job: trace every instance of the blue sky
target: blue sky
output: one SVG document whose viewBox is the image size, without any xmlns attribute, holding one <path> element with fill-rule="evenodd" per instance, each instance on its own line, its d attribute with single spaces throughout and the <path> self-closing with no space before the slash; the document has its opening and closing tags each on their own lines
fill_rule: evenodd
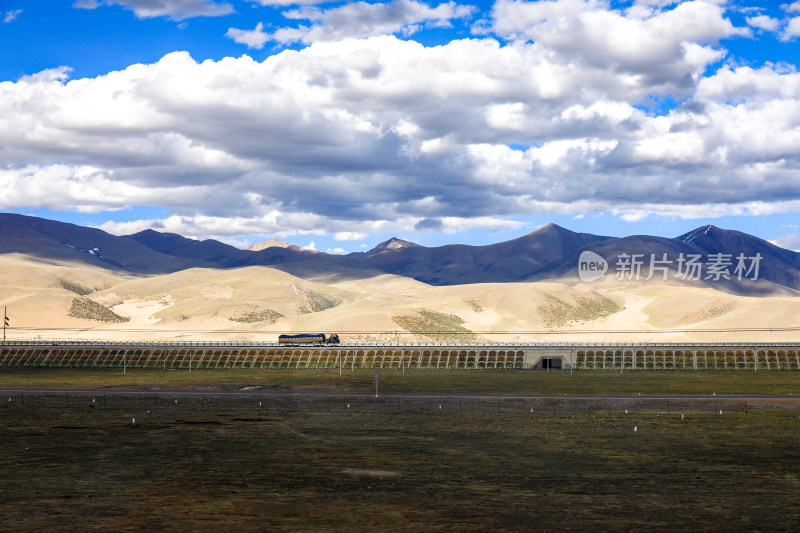
<svg viewBox="0 0 800 533">
<path fill-rule="evenodd" d="M 121 235 L 149 228 L 245 246 L 272 237 L 324 251 L 357 252 L 395 235 L 428 246 L 452 243 L 484 244 L 515 238 L 553 221 L 572 230 L 610 235 L 651 234 L 675 237 L 705 223 L 745 231 L 800 250 L 800 3 L 705 0 L 427 2 L 407 0 L 384 2 L 327 2 L 315 0 L 85 0 L 46 3 L 0 0 L 0 182 L 7 193 L 0 201 L 0 210 L 96 226 Z"/>
</svg>

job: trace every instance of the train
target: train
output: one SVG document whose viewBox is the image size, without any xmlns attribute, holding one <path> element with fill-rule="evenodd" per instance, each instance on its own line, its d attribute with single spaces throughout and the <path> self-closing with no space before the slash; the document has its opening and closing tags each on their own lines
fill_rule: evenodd
<svg viewBox="0 0 800 533">
<path fill-rule="evenodd" d="M 338 334 L 321 334 L 280 334 L 277 341 L 281 344 L 286 344 L 290 345 L 301 344 L 305 345 L 312 344 L 339 344 L 340 340 Z"/>
</svg>

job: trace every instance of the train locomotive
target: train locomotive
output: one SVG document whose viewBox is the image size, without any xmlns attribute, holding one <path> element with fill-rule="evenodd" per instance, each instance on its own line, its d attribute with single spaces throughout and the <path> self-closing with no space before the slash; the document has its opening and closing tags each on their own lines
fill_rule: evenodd
<svg viewBox="0 0 800 533">
<path fill-rule="evenodd" d="M 278 340 L 279 344 L 294 345 L 304 345 L 339 344 L 340 340 L 338 334 L 323 334 L 283 334 L 279 335 Z"/>
</svg>

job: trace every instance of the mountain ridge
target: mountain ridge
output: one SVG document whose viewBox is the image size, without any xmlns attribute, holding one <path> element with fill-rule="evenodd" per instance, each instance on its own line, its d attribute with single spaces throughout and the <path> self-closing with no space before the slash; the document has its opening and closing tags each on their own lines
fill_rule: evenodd
<svg viewBox="0 0 800 533">
<path fill-rule="evenodd" d="M 170 273 L 191 268 L 235 268 L 249 266 L 269 266 L 304 278 L 342 276 L 355 279 L 381 273 L 400 275 L 436 286 L 569 279 L 579 277 L 578 262 L 583 252 L 591 251 L 608 263 L 608 276 L 643 276 L 657 270 L 672 282 L 685 282 L 681 277 L 687 258 L 702 258 L 703 275 L 687 280 L 693 284 L 741 294 L 762 294 L 778 288 L 793 291 L 800 291 L 800 254 L 780 248 L 764 240 L 742 232 L 704 225 L 675 238 L 640 235 L 613 237 L 575 232 L 552 223 L 515 239 L 482 246 L 461 244 L 427 247 L 397 238 L 387 240 L 368 251 L 342 255 L 304 250 L 294 246 L 268 246 L 259 250 L 243 250 L 211 239 L 200 241 L 176 234 L 147 230 L 124 236 L 115 236 L 98 229 L 23 215 L 0 213 L 0 253 L 20 253 L 44 259 L 78 261 L 108 269 L 144 274 Z M 749 278 L 741 279 L 742 269 L 736 274 L 737 260 L 747 262 Z M 626 265 L 633 257 L 638 263 L 635 272 Z M 715 270 L 723 268 L 727 274 L 715 277 Z"/>
</svg>

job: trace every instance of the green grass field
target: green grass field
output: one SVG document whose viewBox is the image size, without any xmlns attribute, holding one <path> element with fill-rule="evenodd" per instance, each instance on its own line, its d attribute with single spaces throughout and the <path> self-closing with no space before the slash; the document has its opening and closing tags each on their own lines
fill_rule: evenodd
<svg viewBox="0 0 800 533">
<path fill-rule="evenodd" d="M 0 386 L 159 388 L 237 390 L 248 387 L 255 395 L 243 397 L 180 396 L 179 400 L 155 395 L 82 394 L 14 395 L 0 404 L 0 531 L 88 529 L 100 530 L 349 531 L 488 531 L 621 530 L 790 531 L 799 522 L 800 406 L 793 401 L 673 401 L 525 400 L 345 397 L 330 398 L 258 396 L 258 390 L 328 390 L 353 393 L 374 390 L 373 372 L 251 371 L 162 372 L 137 370 L 123 374 L 118 370 L 2 369 Z M 791 372 L 754 373 L 722 372 L 629 373 L 489 372 L 381 372 L 381 389 L 387 392 L 522 393 L 732 393 L 785 394 L 794 390 L 800 376 Z"/>
<path fill-rule="evenodd" d="M 800 373 L 792 370 L 759 372 L 729 370 L 707 371 L 576 371 L 572 373 L 568 371 L 414 370 L 384 369 L 380 371 L 379 390 L 386 392 L 410 392 L 464 394 L 634 394 L 743 394 L 800 395 Z M 210 388 L 229 390 L 252 388 L 303 391 L 365 392 L 374 391 L 374 369 L 336 370 L 275 370 L 253 369 L 188 370 L 128 369 L 125 373 L 120 369 L 83 369 L 6 367 L 0 369 L 0 387 L 145 388 L 195 389 Z"/>
</svg>

